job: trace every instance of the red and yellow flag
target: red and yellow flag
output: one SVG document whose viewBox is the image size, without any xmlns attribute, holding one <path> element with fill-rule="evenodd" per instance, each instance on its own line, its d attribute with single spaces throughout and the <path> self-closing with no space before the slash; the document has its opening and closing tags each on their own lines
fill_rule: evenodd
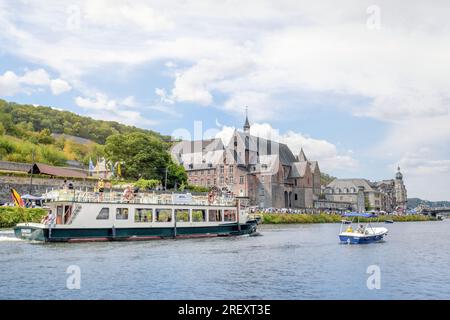
<svg viewBox="0 0 450 320">
<path fill-rule="evenodd" d="M 24 207 L 24 203 L 21 197 L 17 191 L 15 189 L 11 188 L 11 191 L 12 197 L 14 201 L 16 206 L 20 207 Z"/>
</svg>

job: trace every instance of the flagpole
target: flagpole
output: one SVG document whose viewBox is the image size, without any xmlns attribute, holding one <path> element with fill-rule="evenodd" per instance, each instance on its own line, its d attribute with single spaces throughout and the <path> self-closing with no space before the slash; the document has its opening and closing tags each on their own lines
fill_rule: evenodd
<svg viewBox="0 0 450 320">
<path fill-rule="evenodd" d="M 31 171 L 30 181 L 29 194 L 32 195 L 32 191 L 33 175 L 34 168 L 35 156 L 35 152 L 33 148 L 32 150 L 32 160 L 31 169 L 30 173 Z"/>
</svg>

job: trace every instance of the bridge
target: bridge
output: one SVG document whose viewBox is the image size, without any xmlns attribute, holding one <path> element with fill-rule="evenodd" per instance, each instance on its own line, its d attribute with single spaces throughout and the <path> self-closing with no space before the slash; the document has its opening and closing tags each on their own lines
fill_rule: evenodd
<svg viewBox="0 0 450 320">
<path fill-rule="evenodd" d="M 426 215 L 430 215 L 436 217 L 436 215 L 441 215 L 450 216 L 450 207 L 439 207 L 433 208 L 427 207 L 423 207 L 419 209 L 418 208 L 418 213 Z"/>
</svg>

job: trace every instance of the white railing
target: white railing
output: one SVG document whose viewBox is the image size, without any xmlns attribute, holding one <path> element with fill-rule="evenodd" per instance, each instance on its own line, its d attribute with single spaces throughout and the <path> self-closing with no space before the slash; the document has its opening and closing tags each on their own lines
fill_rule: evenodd
<svg viewBox="0 0 450 320">
<path fill-rule="evenodd" d="M 91 203 L 89 202 L 102 203 L 126 203 L 149 204 L 161 204 L 172 205 L 176 204 L 209 206 L 236 206 L 236 201 L 234 198 L 224 197 L 216 197 L 213 202 L 210 203 L 207 196 L 192 196 L 192 200 L 184 203 L 174 202 L 172 193 L 139 193 L 128 198 L 125 198 L 121 192 L 106 192 L 102 193 L 96 192 L 89 192 L 77 190 L 54 190 L 44 195 L 43 196 L 51 202 L 59 201 Z"/>
</svg>

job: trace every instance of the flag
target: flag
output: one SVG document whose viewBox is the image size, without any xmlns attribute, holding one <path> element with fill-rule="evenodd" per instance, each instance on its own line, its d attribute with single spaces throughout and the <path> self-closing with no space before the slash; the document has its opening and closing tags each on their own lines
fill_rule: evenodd
<svg viewBox="0 0 450 320">
<path fill-rule="evenodd" d="M 95 168 L 91 158 L 89 160 L 89 173 L 92 174 L 94 172 Z"/>
<path fill-rule="evenodd" d="M 121 171 L 120 161 L 117 166 L 117 173 L 118 177 L 121 177 L 122 174 Z"/>
<path fill-rule="evenodd" d="M 20 207 L 24 207 L 24 203 L 21 197 L 17 191 L 15 189 L 11 188 L 11 192 L 13 200 L 14 201 L 16 206 Z"/>
</svg>

